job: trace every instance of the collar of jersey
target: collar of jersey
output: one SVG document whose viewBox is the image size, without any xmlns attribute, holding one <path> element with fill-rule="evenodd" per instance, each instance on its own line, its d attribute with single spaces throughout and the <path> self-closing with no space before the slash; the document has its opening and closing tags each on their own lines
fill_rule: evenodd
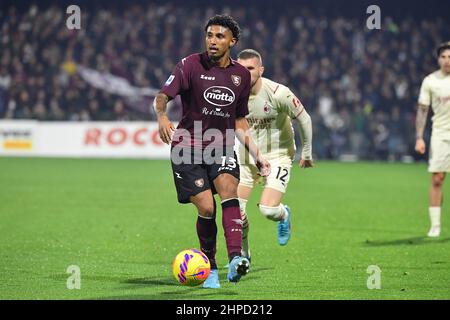
<svg viewBox="0 0 450 320">
<path fill-rule="evenodd" d="M 216 66 L 211 63 L 211 62 L 206 51 L 201 54 L 201 58 L 202 62 L 206 69 L 211 69 L 211 68 Z M 236 65 L 234 60 L 230 58 L 230 64 L 226 67 L 225 68 Z"/>
</svg>

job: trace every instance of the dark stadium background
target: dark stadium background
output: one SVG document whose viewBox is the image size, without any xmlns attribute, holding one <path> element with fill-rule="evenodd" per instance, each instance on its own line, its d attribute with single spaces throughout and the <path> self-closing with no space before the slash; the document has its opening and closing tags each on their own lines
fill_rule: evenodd
<svg viewBox="0 0 450 320">
<path fill-rule="evenodd" d="M 422 78 L 437 68 L 433 50 L 439 43 L 450 38 L 448 23 L 449 2 L 443 1 L 398 1 L 320 1 L 245 1 L 214 2 L 206 1 L 37 1 L 39 12 L 58 13 L 66 19 L 65 8 L 72 3 L 81 7 L 82 30 L 71 32 L 64 30 L 63 21 L 50 25 L 33 26 L 33 18 L 25 18 L 33 2 L 23 1 L 2 1 L 0 20 L 3 26 L 2 35 L 7 31 L 12 37 L 0 44 L 0 56 L 10 55 L 10 60 L 2 58 L 0 77 L 11 78 L 9 85 L 0 87 L 0 117 L 7 119 L 26 119 L 76 121 L 156 120 L 154 113 L 149 106 L 151 99 L 136 102 L 93 89 L 75 75 L 61 79 L 63 64 L 70 61 L 101 71 L 107 71 L 127 79 L 137 87 L 160 88 L 176 62 L 186 55 L 203 50 L 203 26 L 208 16 L 222 11 L 233 14 L 243 27 L 243 36 L 233 54 L 246 47 L 256 48 L 263 54 L 266 70 L 266 76 L 289 86 L 301 99 L 312 115 L 314 126 L 314 151 L 316 159 L 370 159 L 400 161 L 422 160 L 427 157 L 418 157 L 413 153 L 415 106 Z M 382 30 L 369 30 L 364 26 L 368 15 L 365 9 L 373 3 L 381 7 Z M 139 20 L 134 40 L 130 40 L 130 33 L 120 38 L 115 36 L 122 27 L 125 20 L 132 27 Z M 169 111 L 173 121 L 180 118 L 179 105 Z M 43 58 L 44 51 L 49 45 L 54 49 L 55 57 Z M 101 20 L 99 12 L 105 12 L 110 15 Z M 30 51 L 36 57 L 31 61 L 27 58 Z M 92 51 L 88 58 L 81 58 L 88 51 Z M 324 107 L 328 102 L 332 105 L 330 111 Z M 154 19 L 146 19 L 145 13 L 151 15 Z"/>
<path fill-rule="evenodd" d="M 197 299 L 205 304 L 205 300 L 394 299 L 450 299 L 450 221 L 446 203 L 443 207 L 441 237 L 432 239 L 425 236 L 430 223 L 427 214 L 430 177 L 425 167 L 429 155 L 415 156 L 415 108 L 422 79 L 437 68 L 435 49 L 439 43 L 450 40 L 450 1 L 356 1 L 352 0 L 236 1 L 0 1 L 0 299 L 135 299 L 160 300 Z M 276 225 L 267 221 L 256 207 L 261 189 L 257 187 L 247 206 L 251 226 L 252 270 L 238 285 L 226 282 L 227 260 L 220 222 L 218 236 L 218 260 L 222 289 L 211 291 L 180 286 L 172 275 L 171 261 L 181 250 L 198 246 L 194 206 L 177 204 L 167 146 L 158 141 L 151 94 L 165 82 L 176 62 L 186 55 L 203 50 L 203 25 L 215 13 L 230 13 L 239 21 L 244 33 L 234 53 L 249 46 L 262 52 L 268 77 L 288 85 L 301 99 L 313 118 L 315 169 L 303 170 L 293 164 L 289 189 L 283 200 L 292 210 L 292 236 L 288 246 L 280 247 L 276 242 Z M 81 76 L 81 70 L 121 81 L 123 87 L 96 89 Z M 65 24 L 67 6 L 74 4 L 81 6 L 81 30 L 69 31 Z M 382 30 L 366 29 L 367 7 L 373 3 L 381 7 Z M 381 290 L 368 290 L 371 265 L 382 269 Z M 81 290 L 74 290 L 67 286 L 73 265 L 81 269 Z M 108 91 L 145 88 L 146 95 L 127 96 Z M 180 107 L 175 103 L 168 112 L 174 121 L 180 118 Z M 450 184 L 444 183 L 444 194 L 450 192 Z M 432 127 L 427 123 L 427 140 Z M 53 158 L 62 154 L 69 159 Z"/>
</svg>

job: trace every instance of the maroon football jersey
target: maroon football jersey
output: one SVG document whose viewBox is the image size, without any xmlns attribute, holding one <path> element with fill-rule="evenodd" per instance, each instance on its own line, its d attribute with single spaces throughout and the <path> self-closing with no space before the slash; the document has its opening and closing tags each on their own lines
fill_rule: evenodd
<svg viewBox="0 0 450 320">
<path fill-rule="evenodd" d="M 248 115 L 248 102 L 250 91 L 251 78 L 250 72 L 244 67 L 232 59 L 226 68 L 215 66 L 210 61 L 206 52 L 191 55 L 181 60 L 176 66 L 160 92 L 165 94 L 172 99 L 179 94 L 182 102 L 182 118 L 174 135 L 172 145 L 183 144 L 181 145 L 200 147 L 204 148 L 212 143 L 209 139 L 202 139 L 205 132 L 210 129 L 215 129 L 216 134 L 219 130 L 224 138 L 219 141 L 214 141 L 214 145 L 234 145 L 234 139 L 235 119 Z M 190 142 L 179 138 L 187 130 L 190 134 Z M 232 135 L 229 134 L 232 129 Z"/>
</svg>

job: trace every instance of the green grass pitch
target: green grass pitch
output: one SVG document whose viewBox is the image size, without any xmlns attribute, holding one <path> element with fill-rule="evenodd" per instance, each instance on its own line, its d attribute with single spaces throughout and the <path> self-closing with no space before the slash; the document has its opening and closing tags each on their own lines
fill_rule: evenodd
<svg viewBox="0 0 450 320">
<path fill-rule="evenodd" d="M 290 185 L 284 202 L 292 208 L 292 237 L 287 247 L 280 247 L 276 240 L 276 224 L 263 218 L 255 206 L 261 190 L 255 192 L 247 207 L 250 221 L 250 240 L 253 264 L 251 272 L 236 285 L 226 281 L 226 269 L 220 268 L 221 290 L 182 287 L 176 283 L 171 271 L 171 261 L 180 250 L 199 246 L 195 230 L 196 213 L 192 205 L 177 204 L 169 161 L 131 160 L 99 160 L 20 158 L 0 158 L 0 299 L 284 299 L 450 299 L 450 203 L 444 203 L 442 233 L 439 239 L 429 239 L 425 237 L 428 230 L 427 195 L 430 178 L 425 164 L 406 165 L 402 164 L 318 162 L 314 170 L 293 169 Z M 79 265 L 81 273 L 81 289 L 69 290 L 66 285 L 69 276 L 66 272 L 70 265 Z M 381 270 L 381 290 L 369 290 L 367 267 L 376 264 Z M 219 218 L 218 265 L 226 265 L 226 251 L 221 222 Z M 443 194 L 448 194 L 450 182 L 446 182 Z"/>
</svg>

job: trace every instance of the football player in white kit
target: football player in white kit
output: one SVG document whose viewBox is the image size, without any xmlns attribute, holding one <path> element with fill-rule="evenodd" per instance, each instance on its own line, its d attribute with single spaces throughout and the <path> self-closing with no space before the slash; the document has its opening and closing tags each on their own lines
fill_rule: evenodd
<svg viewBox="0 0 450 320">
<path fill-rule="evenodd" d="M 437 51 L 438 62 L 440 69 L 430 74 L 423 80 L 420 91 L 416 121 L 416 140 L 415 151 L 424 155 L 426 148 L 423 136 L 430 104 L 434 113 L 432 120 L 432 130 L 428 171 L 433 174 L 429 194 L 429 214 L 431 222 L 431 227 L 428 233 L 428 237 L 439 237 L 441 229 L 440 224 L 441 208 L 443 200 L 442 192 L 442 188 L 445 178 L 447 172 L 450 172 L 450 41 L 440 45 Z"/>
<path fill-rule="evenodd" d="M 302 138 L 302 151 L 300 165 L 303 168 L 313 167 L 312 150 L 312 129 L 311 118 L 300 101 L 289 88 L 283 85 L 262 77 L 264 70 L 261 56 L 256 50 L 246 49 L 238 54 L 238 62 L 248 69 L 251 74 L 251 91 L 248 104 L 249 113 L 246 117 L 249 123 L 251 136 L 256 143 L 266 159 L 271 164 L 272 172 L 268 177 L 263 178 L 258 175 L 257 168 L 244 148 L 238 148 L 238 157 L 240 164 L 240 180 L 238 188 L 238 194 L 243 222 L 242 235 L 243 242 L 242 247 L 242 255 L 250 259 L 250 252 L 248 240 L 248 233 L 249 227 L 246 212 L 246 205 L 255 183 L 262 183 L 264 187 L 258 206 L 260 213 L 269 219 L 278 222 L 277 229 L 278 244 L 286 245 L 290 237 L 290 208 L 281 202 L 288 185 L 292 164 L 295 154 L 295 146 L 294 133 L 292 125 L 292 119 L 297 120 Z"/>
</svg>

